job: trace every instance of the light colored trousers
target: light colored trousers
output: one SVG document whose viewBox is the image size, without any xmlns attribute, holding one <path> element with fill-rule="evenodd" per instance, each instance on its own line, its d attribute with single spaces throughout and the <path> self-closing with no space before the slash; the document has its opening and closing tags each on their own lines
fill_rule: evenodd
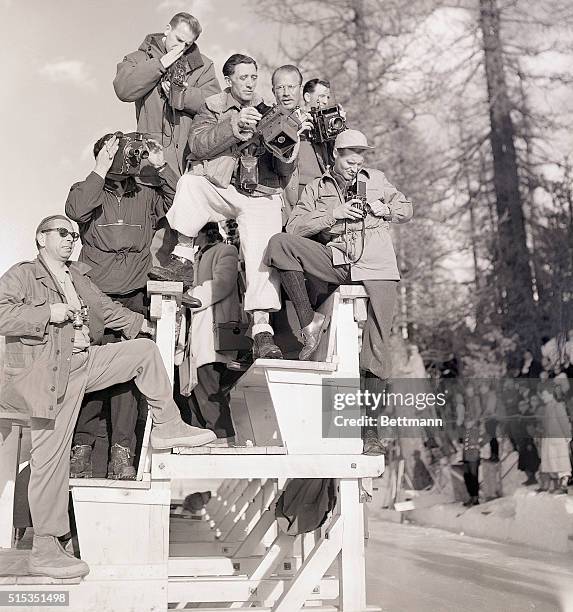
<svg viewBox="0 0 573 612">
<path fill-rule="evenodd" d="M 220 222 L 230 218 L 237 220 L 246 271 L 246 289 L 244 301 L 245 311 L 275 311 L 280 310 L 279 278 L 276 272 L 263 263 L 264 254 L 270 238 L 282 230 L 282 219 L 281 215 L 282 201 L 280 196 L 254 197 L 241 194 L 232 185 L 226 188 L 216 187 L 204 177 L 185 173 L 179 180 L 173 205 L 167 213 L 167 219 L 171 227 L 186 236 L 196 237 L 203 226 L 209 222 Z"/>
<path fill-rule="evenodd" d="M 68 509 L 70 456 L 72 438 L 82 400 L 85 393 L 100 390 L 113 385 L 133 380 L 142 394 L 146 396 L 154 424 L 161 424 L 180 418 L 180 413 L 172 397 L 172 388 L 158 348 L 153 341 L 146 339 L 136 339 L 123 342 L 91 347 L 86 351 L 73 354 L 67 390 L 58 404 L 58 412 L 55 420 L 31 418 L 31 474 L 28 492 L 31 516 L 35 534 L 61 536 L 69 531 Z"/>
</svg>

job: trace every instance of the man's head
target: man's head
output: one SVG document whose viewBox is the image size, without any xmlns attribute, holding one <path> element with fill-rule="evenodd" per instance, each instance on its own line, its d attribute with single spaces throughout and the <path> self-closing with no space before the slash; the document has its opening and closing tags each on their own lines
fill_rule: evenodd
<svg viewBox="0 0 573 612">
<path fill-rule="evenodd" d="M 301 88 L 303 79 L 300 71 L 295 65 L 285 65 L 276 69 L 272 76 L 272 86 L 275 97 L 279 105 L 288 110 L 292 110 L 301 105 L 302 97 L 302 92 Z"/>
<path fill-rule="evenodd" d="M 173 16 L 166 28 L 164 32 L 165 38 L 165 47 L 168 52 L 178 45 L 184 44 L 188 47 L 192 45 L 198 38 L 202 30 L 201 26 L 195 17 L 188 13 L 180 12 Z"/>
<path fill-rule="evenodd" d="M 233 97 L 242 104 L 247 104 L 252 101 L 256 89 L 258 74 L 258 69 L 256 61 L 251 57 L 241 54 L 232 54 L 226 61 L 223 67 L 223 74 L 227 85 L 230 89 Z"/>
<path fill-rule="evenodd" d="M 329 106 L 330 100 L 330 82 L 325 80 L 315 78 L 306 82 L 303 88 L 303 96 L 305 104 L 308 109 L 313 108 L 324 108 Z"/>
<path fill-rule="evenodd" d="M 196 239 L 195 240 L 195 244 L 200 248 L 208 244 L 212 244 L 223 241 L 223 238 L 219 230 L 219 225 L 215 222 L 210 222 L 203 226 L 200 230 Z"/>
<path fill-rule="evenodd" d="M 74 231 L 71 221 L 66 217 L 62 215 L 52 215 L 43 219 L 38 226 L 36 230 L 36 244 L 39 250 L 48 260 L 64 262 L 68 260 L 72 253 L 75 240 L 79 237 Z"/>
<path fill-rule="evenodd" d="M 338 135 L 335 141 L 334 150 L 334 163 L 333 170 L 346 181 L 352 181 L 364 165 L 364 151 L 374 148 L 369 146 L 365 135 L 357 130 L 346 130 Z"/>
</svg>

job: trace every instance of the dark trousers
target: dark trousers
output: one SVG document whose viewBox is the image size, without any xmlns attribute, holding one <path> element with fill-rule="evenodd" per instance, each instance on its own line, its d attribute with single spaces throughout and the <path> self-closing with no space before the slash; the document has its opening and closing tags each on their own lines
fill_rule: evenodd
<svg viewBox="0 0 573 612">
<path fill-rule="evenodd" d="M 397 295 L 397 280 L 364 280 L 359 283 L 364 285 L 369 297 L 368 314 L 362 337 L 362 348 L 360 356 L 360 369 L 367 371 L 384 380 L 391 376 L 391 357 L 389 349 L 390 336 Z M 330 248 L 313 240 L 289 234 L 282 233 L 272 237 L 268 245 L 264 263 L 280 271 L 300 271 L 334 285 L 353 284 L 350 265 L 334 266 Z"/>
<path fill-rule="evenodd" d="M 235 435 L 230 413 L 228 385 L 226 379 L 227 373 L 236 378 L 236 373 L 232 372 L 222 363 L 211 363 L 200 366 L 197 370 L 197 377 L 198 381 L 189 399 L 189 404 L 193 417 L 191 424 L 213 430 L 218 438 L 227 438 Z"/>
<path fill-rule="evenodd" d="M 477 497 L 479 493 L 479 479 L 478 477 L 480 461 L 479 460 L 475 461 L 464 461 L 464 480 L 468 493 L 472 497 Z"/>
<path fill-rule="evenodd" d="M 94 393 L 85 394 L 78 418 L 74 435 L 73 445 L 89 445 L 93 447 L 99 432 L 108 428 L 106 421 L 106 412 L 109 416 L 110 444 L 117 444 L 129 448 L 134 454 L 136 445 L 135 431 L 138 415 L 138 405 L 141 395 L 133 382 L 129 381 Z M 113 299 L 132 311 L 146 315 L 147 309 L 147 302 L 146 289 L 143 288 L 122 296 L 108 295 Z M 121 333 L 108 330 L 103 336 L 102 345 L 120 342 L 122 337 Z"/>
</svg>

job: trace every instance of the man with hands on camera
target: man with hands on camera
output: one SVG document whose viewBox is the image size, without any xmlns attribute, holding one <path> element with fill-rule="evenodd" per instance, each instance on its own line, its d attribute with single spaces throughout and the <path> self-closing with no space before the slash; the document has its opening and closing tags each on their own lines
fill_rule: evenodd
<svg viewBox="0 0 573 612">
<path fill-rule="evenodd" d="M 107 176 L 119 148 L 119 140 L 116 135 L 108 134 L 96 141 L 94 148 L 95 167 L 85 180 L 72 186 L 65 207 L 67 216 L 78 223 L 82 244 L 79 261 L 90 266 L 88 275 L 101 291 L 130 310 L 146 315 L 147 306 L 146 284 L 151 262 L 150 248 L 156 227 L 172 204 L 177 182 L 177 175 L 165 161 L 162 147 L 154 140 L 146 140 L 149 149 L 148 166 L 143 169 L 149 175 L 154 175 L 157 189 L 137 183 L 133 176 L 126 176 L 118 180 Z M 135 477 L 133 462 L 136 442 L 135 431 L 138 414 L 138 393 L 134 384 L 130 382 L 87 397 L 80 413 L 74 439 L 71 467 L 73 477 L 92 477 L 92 451 L 103 416 L 104 402 L 109 402 L 111 429 L 111 448 L 108 478 L 131 479 Z M 121 334 L 109 331 L 104 334 L 103 344 L 121 341 Z"/>
<path fill-rule="evenodd" d="M 57 578 L 84 577 L 89 571 L 88 565 L 62 549 L 58 539 L 69 532 L 68 506 L 70 450 L 74 427 L 84 393 L 132 380 L 147 398 L 154 425 L 151 434 L 151 443 L 155 448 L 166 449 L 175 446 L 200 446 L 216 438 L 212 431 L 187 426 L 182 420 L 172 396 L 172 388 L 158 348 L 151 339 L 133 339 L 141 332 L 150 332 L 150 326 L 141 314 L 133 312 L 103 294 L 86 275 L 87 265 L 69 261 L 74 243 L 79 237 L 73 230 L 71 221 L 62 215 L 52 215 L 42 220 L 34 233 L 39 257 L 13 265 L 0 279 L 0 334 L 6 337 L 4 379 L 0 392 L 0 413 L 31 419 L 31 473 L 28 492 L 34 532 L 33 546 L 29 560 L 29 573 Z M 120 331 L 128 341 L 99 346 L 105 327 Z"/>
<path fill-rule="evenodd" d="M 259 136 L 255 136 L 256 127 L 263 116 L 254 106 L 260 101 L 255 96 L 258 73 L 256 60 L 241 54 L 235 54 L 226 61 L 223 70 L 228 88 L 220 94 L 209 97 L 194 121 L 189 142 L 191 153 L 191 170 L 180 179 L 174 203 L 167 216 L 170 226 L 179 233 L 179 242 L 173 252 L 173 258 L 167 267 L 153 267 L 150 276 L 162 280 L 182 280 L 191 287 L 193 283 L 193 242 L 200 229 L 210 221 L 219 222 L 229 218 L 237 219 L 246 271 L 246 290 L 244 298 L 244 309 L 252 314 L 253 353 L 255 358 L 279 358 L 283 356 L 274 341 L 268 313 L 281 309 L 278 278 L 262 261 L 270 237 L 282 229 L 281 194 L 293 172 L 299 143 L 295 143 L 286 161 L 279 159 L 264 147 Z M 256 179 L 247 191 L 241 184 L 243 154 L 247 149 Z"/>
<path fill-rule="evenodd" d="M 200 52 L 196 42 L 202 30 L 198 20 L 188 13 L 177 13 L 170 21 L 163 33 L 148 34 L 137 51 L 129 54 L 117 65 L 117 73 L 113 83 L 116 93 L 120 100 L 127 102 L 135 102 L 137 122 L 137 131 L 145 133 L 156 139 L 164 148 L 167 162 L 180 176 L 185 170 L 186 147 L 192 120 L 201 107 L 206 97 L 221 91 L 212 61 Z M 174 108 L 170 97 L 174 73 L 183 76 L 182 99 Z"/>
<path fill-rule="evenodd" d="M 361 376 L 367 386 L 380 389 L 389 378 L 391 371 L 389 342 L 398 284 L 400 277 L 389 228 L 390 223 L 405 223 L 412 218 L 412 206 L 408 199 L 393 186 L 379 170 L 364 167 L 364 151 L 371 149 L 364 134 L 355 130 L 345 130 L 337 136 L 334 148 L 334 166 L 319 178 L 308 184 L 291 214 L 286 227 L 287 232 L 271 237 L 264 262 L 279 271 L 282 285 L 293 303 L 298 316 L 304 346 L 299 356 L 301 360 L 309 360 L 318 347 L 322 333 L 328 328 L 328 318 L 312 309 L 305 284 L 305 274 L 336 284 L 362 283 L 369 295 L 368 316 L 363 334 L 360 358 Z M 383 451 L 376 432 L 368 430 L 365 434 L 365 453 L 373 454 Z M 358 180 L 365 186 L 365 201 L 351 194 Z"/>
</svg>

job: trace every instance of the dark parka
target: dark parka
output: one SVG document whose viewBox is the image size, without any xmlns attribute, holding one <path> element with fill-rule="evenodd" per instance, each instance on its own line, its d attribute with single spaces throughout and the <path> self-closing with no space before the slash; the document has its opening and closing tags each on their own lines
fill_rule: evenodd
<svg viewBox="0 0 573 612">
<path fill-rule="evenodd" d="M 165 148 L 166 160 L 180 174 L 184 173 L 187 142 L 193 117 L 201 107 L 206 97 L 221 91 L 212 61 L 200 52 L 195 43 L 183 55 L 187 62 L 185 105 L 183 111 L 171 111 L 161 88 L 161 80 L 166 71 L 159 59 L 166 53 L 162 33 L 148 34 L 137 51 L 129 54 L 117 65 L 117 73 L 113 83 L 115 91 L 119 99 L 125 102 L 135 102 L 136 108 L 137 130 L 152 136 Z"/>
<path fill-rule="evenodd" d="M 72 322 L 50 325 L 50 304 L 66 302 L 65 298 L 41 257 L 34 260 L 17 263 L 0 278 L 0 334 L 6 337 L 5 358 L 3 378 L 0 388 L 0 417 L 22 418 L 33 417 L 55 420 L 59 410 L 58 401 L 66 392 L 74 343 L 74 330 Z M 77 293 L 89 309 L 89 331 L 91 344 L 100 344 L 105 327 L 121 331 L 126 338 L 137 337 L 143 322 L 143 316 L 125 308 L 102 293 L 86 275 L 88 265 L 69 261 L 68 266 Z"/>
</svg>

